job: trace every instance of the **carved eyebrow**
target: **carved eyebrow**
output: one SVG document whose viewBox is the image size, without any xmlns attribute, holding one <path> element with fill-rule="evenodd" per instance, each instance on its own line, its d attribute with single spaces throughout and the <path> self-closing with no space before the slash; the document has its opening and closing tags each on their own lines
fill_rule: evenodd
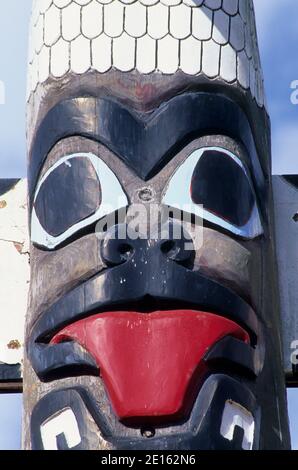
<svg viewBox="0 0 298 470">
<path fill-rule="evenodd" d="M 146 180 L 153 176 L 166 164 L 169 159 L 188 143 L 195 138 L 212 133 L 227 135 L 241 141 L 249 152 L 256 183 L 262 192 L 264 178 L 248 119 L 239 106 L 233 101 L 222 95 L 214 93 L 199 92 L 179 95 L 164 103 L 152 113 L 137 113 L 112 100 L 99 98 L 77 98 L 63 101 L 50 110 L 38 129 L 30 153 L 28 178 L 31 204 L 34 188 L 43 164 L 49 152 L 60 139 L 75 136 L 87 137 L 103 144 L 112 151 L 142 178 Z"/>
</svg>

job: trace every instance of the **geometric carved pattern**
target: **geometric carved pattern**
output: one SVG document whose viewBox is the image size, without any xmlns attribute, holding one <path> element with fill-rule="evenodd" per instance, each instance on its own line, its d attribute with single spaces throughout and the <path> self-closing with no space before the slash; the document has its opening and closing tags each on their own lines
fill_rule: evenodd
<svg viewBox="0 0 298 470">
<path fill-rule="evenodd" d="M 165 74 L 174 74 L 179 70 L 191 76 L 203 75 L 210 79 L 219 78 L 228 83 L 234 83 L 249 91 L 260 107 L 264 105 L 263 81 L 258 50 L 253 4 L 252 0 L 33 0 L 31 32 L 29 52 L 28 96 L 37 89 L 38 84 L 43 83 L 49 78 L 58 79 L 69 73 L 82 74 L 92 69 L 102 74 L 112 69 L 128 73 L 136 70 L 142 74 L 158 73 Z"/>
</svg>

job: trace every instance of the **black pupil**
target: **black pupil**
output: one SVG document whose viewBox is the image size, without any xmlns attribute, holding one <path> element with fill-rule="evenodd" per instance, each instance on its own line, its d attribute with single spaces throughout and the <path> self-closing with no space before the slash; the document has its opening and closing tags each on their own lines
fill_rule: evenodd
<svg viewBox="0 0 298 470">
<path fill-rule="evenodd" d="M 76 157 L 68 160 L 52 171 L 42 185 L 35 202 L 35 211 L 40 223 L 49 235 L 56 237 L 65 232 L 68 228 L 94 214 L 100 206 L 101 202 L 101 186 L 96 172 L 90 160 L 84 157 Z"/>
<path fill-rule="evenodd" d="M 203 205 L 205 209 L 235 226 L 240 227 L 244 226 L 249 220 L 254 205 L 255 199 L 250 184 L 244 171 L 232 158 L 222 151 L 212 150 L 207 150 L 201 157 L 197 164 L 193 173 L 191 184 L 191 195 L 192 201 L 197 204 Z"/>
</svg>

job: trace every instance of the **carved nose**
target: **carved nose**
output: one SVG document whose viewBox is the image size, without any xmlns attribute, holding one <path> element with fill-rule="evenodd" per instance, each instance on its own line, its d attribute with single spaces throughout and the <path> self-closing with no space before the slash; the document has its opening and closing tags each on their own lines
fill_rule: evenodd
<svg viewBox="0 0 298 470">
<path fill-rule="evenodd" d="M 143 254 L 147 252 L 148 262 L 150 262 L 150 257 L 160 256 L 160 252 L 169 259 L 178 263 L 184 263 L 192 259 L 194 255 L 194 247 L 190 236 L 186 230 L 177 222 L 170 221 L 164 225 L 155 240 L 145 240 L 141 238 L 132 239 L 127 236 L 128 231 L 126 223 L 113 226 L 107 231 L 105 236 L 101 243 L 100 249 L 102 260 L 109 266 L 114 266 L 122 264 L 129 260 L 133 255 L 137 256 L 137 252 L 142 250 Z M 143 250 L 144 243 L 148 249 Z"/>
</svg>

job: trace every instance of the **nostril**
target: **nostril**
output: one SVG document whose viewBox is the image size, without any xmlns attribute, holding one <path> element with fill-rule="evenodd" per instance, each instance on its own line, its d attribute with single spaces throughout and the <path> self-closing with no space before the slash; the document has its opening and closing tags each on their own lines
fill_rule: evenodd
<svg viewBox="0 0 298 470">
<path fill-rule="evenodd" d="M 127 232 L 127 228 L 119 225 L 111 228 L 106 234 L 104 238 L 100 243 L 100 254 L 102 259 L 107 266 L 116 266 L 124 263 L 129 260 L 134 253 L 135 249 L 132 243 L 128 239 L 123 237 L 123 234 Z"/>
<path fill-rule="evenodd" d="M 120 255 L 123 260 L 127 260 L 132 254 L 133 252 L 133 248 L 127 243 L 123 243 L 119 245 L 118 250 L 118 251 Z"/>
<path fill-rule="evenodd" d="M 186 239 L 180 240 L 175 240 L 164 240 L 160 245 L 160 249 L 163 254 L 169 259 L 182 264 L 186 263 L 190 263 L 193 258 L 194 254 L 193 248 L 190 249 L 188 246 L 189 244 Z M 194 246 L 191 244 L 192 248 Z"/>
<path fill-rule="evenodd" d="M 178 249 L 177 248 L 176 244 L 174 240 L 165 240 L 161 245 L 161 250 L 163 253 L 168 255 L 169 253 L 173 252 Z"/>
<path fill-rule="evenodd" d="M 181 257 L 181 244 L 177 243 L 177 241 L 173 240 L 166 240 L 168 241 L 164 241 L 161 245 L 161 250 L 164 255 L 165 255 L 170 259 L 178 261 Z M 182 258 L 184 258 L 183 255 Z"/>
</svg>

